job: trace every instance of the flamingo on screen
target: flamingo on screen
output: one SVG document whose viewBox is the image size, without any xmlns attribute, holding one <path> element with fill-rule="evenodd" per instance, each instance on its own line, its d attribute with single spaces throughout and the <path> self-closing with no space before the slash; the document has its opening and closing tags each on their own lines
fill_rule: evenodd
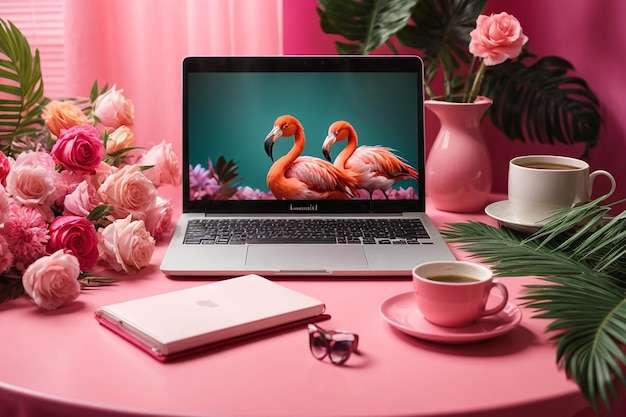
<svg viewBox="0 0 626 417">
<path fill-rule="evenodd" d="M 418 172 L 402 158 L 394 154 L 392 149 L 387 147 L 363 145 L 357 148 L 358 138 L 356 131 L 349 122 L 340 120 L 332 123 L 328 130 L 328 134 L 322 146 L 322 152 L 327 160 L 332 161 L 330 149 L 336 142 L 347 140 L 347 144 L 337 156 L 333 165 L 345 172 L 352 172 L 357 179 L 356 187 L 368 191 L 371 199 L 375 190 L 380 189 L 388 199 L 387 191 L 398 181 L 406 179 L 418 179 Z"/>
<path fill-rule="evenodd" d="M 356 194 L 355 184 L 356 180 L 351 173 L 342 171 L 323 159 L 306 156 L 300 156 L 305 146 L 305 137 L 304 130 L 301 124 L 294 116 L 284 115 L 277 118 L 272 129 L 265 139 L 265 150 L 269 157 L 274 160 L 272 150 L 275 142 L 282 137 L 294 136 L 294 144 L 289 152 L 274 162 L 267 174 L 267 184 L 270 190 L 277 199 L 352 199 Z"/>
</svg>

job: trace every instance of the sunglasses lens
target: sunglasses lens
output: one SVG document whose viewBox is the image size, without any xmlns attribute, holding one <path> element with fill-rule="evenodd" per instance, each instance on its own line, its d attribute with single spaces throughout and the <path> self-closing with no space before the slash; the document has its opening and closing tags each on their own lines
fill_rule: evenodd
<svg viewBox="0 0 626 417">
<path fill-rule="evenodd" d="M 341 364 L 347 359 L 350 354 L 351 348 L 351 341 L 336 341 L 331 345 L 330 352 L 330 357 L 331 361 L 337 364 Z"/>
<path fill-rule="evenodd" d="M 322 336 L 319 332 L 315 332 L 310 335 L 310 349 L 314 357 L 318 359 L 322 359 L 326 354 L 326 346 Z"/>
</svg>

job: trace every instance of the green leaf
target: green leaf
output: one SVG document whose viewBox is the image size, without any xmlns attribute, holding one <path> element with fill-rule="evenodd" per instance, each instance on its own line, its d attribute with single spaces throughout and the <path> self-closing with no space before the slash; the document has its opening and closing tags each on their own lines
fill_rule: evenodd
<svg viewBox="0 0 626 417">
<path fill-rule="evenodd" d="M 319 0 L 317 11 L 320 17 L 322 30 L 326 33 L 340 35 L 353 43 L 337 42 L 336 47 L 339 54 L 361 54 L 365 55 L 388 42 L 390 37 L 394 35 L 408 23 L 413 9 L 419 0 Z"/>
<path fill-rule="evenodd" d="M 469 253 L 471 257 L 479 259 L 490 265 L 497 276 L 537 276 L 543 281 L 539 284 L 528 285 L 522 298 L 528 307 L 536 311 L 535 317 L 550 319 L 546 327 L 557 345 L 556 360 L 575 381 L 596 410 L 601 402 L 610 408 L 617 398 L 616 384 L 626 385 L 626 279 L 626 211 L 612 218 L 606 218 L 613 206 L 621 204 L 624 200 L 606 204 L 603 197 L 576 207 L 559 211 L 535 234 L 529 235 L 503 227 L 497 228 L 478 222 L 449 224 L 442 232 L 445 238 Z"/>
<path fill-rule="evenodd" d="M 39 51 L 35 50 L 33 55 L 28 41 L 12 22 L 0 19 L 0 56 L 4 55 L 5 59 L 0 60 L 0 68 L 4 68 L 0 71 L 0 92 L 9 96 L 2 99 L 2 107 L 3 116 L 0 120 L 0 148 L 9 149 L 15 136 L 32 134 L 43 126 L 43 121 L 41 117 L 41 108 L 45 100 L 43 93 L 43 82 L 41 73 Z"/>
<path fill-rule="evenodd" d="M 493 98 L 493 104 L 489 110 L 490 117 L 494 124 L 512 139 L 550 144 L 558 143 L 571 144 L 584 143 L 586 147 L 585 153 L 597 144 L 601 125 L 600 103 L 585 81 L 570 74 L 574 67 L 567 61 L 556 56 L 547 56 L 530 65 L 525 64 L 530 57 L 526 56 L 516 60 L 511 60 L 487 69 L 480 94 Z"/>
<path fill-rule="evenodd" d="M 114 207 L 111 205 L 101 204 L 93 209 L 89 214 L 87 218 L 89 220 L 93 222 L 97 221 L 107 216 L 112 212 L 114 211 Z"/>
</svg>

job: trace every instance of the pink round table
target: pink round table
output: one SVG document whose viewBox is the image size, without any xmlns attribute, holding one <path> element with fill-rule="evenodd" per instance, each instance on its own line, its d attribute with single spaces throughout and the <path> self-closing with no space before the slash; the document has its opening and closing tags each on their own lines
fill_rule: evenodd
<svg viewBox="0 0 626 417">
<path fill-rule="evenodd" d="M 0 416 L 32 417 L 113 416 L 430 416 L 560 416 L 575 417 L 592 416 L 591 410 L 576 386 L 555 363 L 555 349 L 544 332 L 546 321 L 531 318 L 532 312 L 523 308 L 523 320 L 517 328 L 499 337 L 473 344 L 451 345 L 423 341 L 398 331 L 383 320 L 379 312 L 379 305 L 388 298 L 411 290 L 410 279 L 280 280 L 282 284 L 323 300 L 333 318 L 320 324 L 326 328 L 342 328 L 360 334 L 360 352 L 341 367 L 312 358 L 308 348 L 307 331 L 303 328 L 200 355 L 178 362 L 162 364 L 98 324 L 92 314 L 98 306 L 197 285 L 206 281 L 176 280 L 166 277 L 157 269 L 167 242 L 158 244 L 151 266 L 134 276 L 126 277 L 114 286 L 85 291 L 73 305 L 54 312 L 39 311 L 30 300 L 23 298 L 0 305 Z M 484 215 L 460 215 L 428 210 L 437 225 L 471 219 L 494 223 Z M 503 278 L 514 300 L 522 293 L 522 285 L 532 283 L 533 278 Z"/>
</svg>

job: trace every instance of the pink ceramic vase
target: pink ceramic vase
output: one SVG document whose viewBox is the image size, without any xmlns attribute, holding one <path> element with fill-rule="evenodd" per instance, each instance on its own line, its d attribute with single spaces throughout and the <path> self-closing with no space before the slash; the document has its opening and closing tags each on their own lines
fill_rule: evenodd
<svg viewBox="0 0 626 417">
<path fill-rule="evenodd" d="M 474 212 L 483 210 L 488 202 L 492 186 L 492 169 L 490 155 L 480 130 L 480 121 L 492 102 L 491 98 L 479 97 L 474 103 L 460 103 L 435 100 L 427 100 L 424 106 L 438 116 L 441 126 L 433 145 L 428 154 L 426 165 L 426 193 L 437 209 L 452 212 Z"/>
</svg>

